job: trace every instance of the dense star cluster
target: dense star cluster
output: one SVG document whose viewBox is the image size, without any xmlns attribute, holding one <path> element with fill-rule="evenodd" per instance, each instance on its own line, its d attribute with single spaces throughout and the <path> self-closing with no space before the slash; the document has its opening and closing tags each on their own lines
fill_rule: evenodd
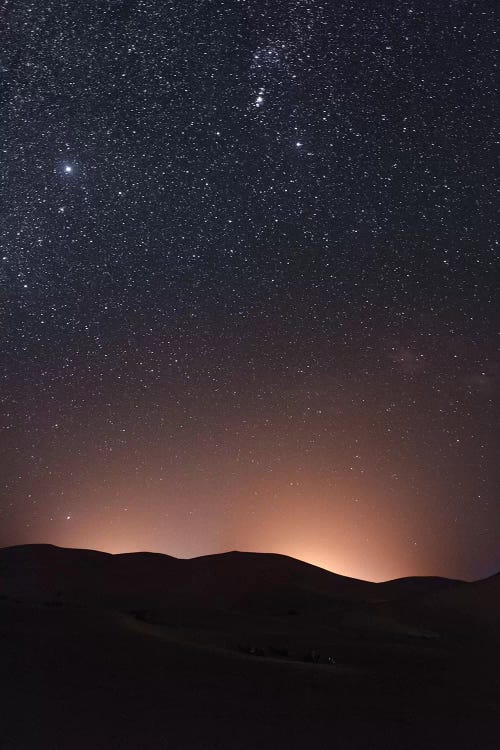
<svg viewBox="0 0 500 750">
<path fill-rule="evenodd" d="M 0 243 L 1 407 L 0 544 L 45 541 L 119 551 L 145 548 L 186 556 L 238 547 L 284 552 L 342 572 L 374 579 L 420 572 L 480 578 L 500 567 L 497 539 L 500 531 L 498 394 L 500 386 L 498 196 L 494 189 L 498 155 L 496 42 L 493 3 L 464 0 L 338 0 L 195 0 L 4 1 L 0 8 L 1 183 Z"/>
</svg>

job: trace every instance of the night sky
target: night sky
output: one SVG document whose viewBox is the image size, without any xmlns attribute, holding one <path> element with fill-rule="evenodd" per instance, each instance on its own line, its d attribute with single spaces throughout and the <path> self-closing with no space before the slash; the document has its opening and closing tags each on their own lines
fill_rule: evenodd
<svg viewBox="0 0 500 750">
<path fill-rule="evenodd" d="M 375 580 L 419 573 L 478 578 L 500 570 L 500 347 L 498 207 L 498 99 L 494 2 L 465 0 L 92 0 L 2 0 L 0 11 L 1 200 L 0 213 L 0 545 L 37 542 L 120 551 L 151 550 L 187 557 L 235 549 L 282 552 L 345 574 Z"/>
</svg>

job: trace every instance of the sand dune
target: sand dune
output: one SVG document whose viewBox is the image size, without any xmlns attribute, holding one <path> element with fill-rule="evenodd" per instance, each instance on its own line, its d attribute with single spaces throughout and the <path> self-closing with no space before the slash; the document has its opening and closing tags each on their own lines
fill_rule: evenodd
<svg viewBox="0 0 500 750">
<path fill-rule="evenodd" d="M 119 555 L 35 545 L 0 549 L 0 685 L 4 696 L 1 747 L 6 750 L 42 749 L 59 750 L 119 750 L 168 748 L 187 750 L 342 748 L 346 750 L 436 747 L 456 750 L 497 748 L 500 725 L 500 642 L 497 621 L 500 576 L 473 584 L 436 579 L 403 579 L 377 585 L 345 578 L 283 556 L 237 552 L 187 560 L 146 553 Z"/>
<path fill-rule="evenodd" d="M 455 585 L 459 582 L 433 578 L 398 579 L 381 585 L 342 576 L 283 555 L 241 552 L 231 552 L 190 559 L 179 559 L 166 555 L 150 553 L 110 554 L 88 550 L 61 548 L 50 545 L 26 545 L 0 549 L 0 593 L 42 599 L 59 595 L 69 600 L 102 602 L 134 599 L 137 604 L 157 604 L 160 597 L 223 606 L 273 596 L 288 598 L 292 604 L 294 595 L 303 600 L 307 594 L 316 605 L 320 600 L 365 601 L 392 600 Z"/>
</svg>

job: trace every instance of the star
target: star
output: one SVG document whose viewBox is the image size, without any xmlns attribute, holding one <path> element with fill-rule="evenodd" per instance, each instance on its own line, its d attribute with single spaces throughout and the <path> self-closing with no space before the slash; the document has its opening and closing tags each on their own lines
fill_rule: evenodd
<svg viewBox="0 0 500 750">
<path fill-rule="evenodd" d="M 65 165 L 64 170 L 65 173 L 68 174 L 72 173 L 73 169 L 74 168 L 70 165 Z"/>
</svg>

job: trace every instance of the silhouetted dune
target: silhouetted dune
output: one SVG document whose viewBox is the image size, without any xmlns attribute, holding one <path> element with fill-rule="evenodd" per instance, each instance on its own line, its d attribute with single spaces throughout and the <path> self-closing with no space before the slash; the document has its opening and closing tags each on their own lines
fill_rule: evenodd
<svg viewBox="0 0 500 750">
<path fill-rule="evenodd" d="M 469 622 L 496 628 L 500 637 L 500 573 L 488 578 L 474 582 L 443 589 L 429 594 L 421 604 L 426 606 L 438 616 L 456 619 L 459 624 Z"/>
<path fill-rule="evenodd" d="M 421 577 L 405 577 L 384 582 L 379 584 L 378 588 L 389 599 L 426 594 L 466 584 L 460 580 L 429 576 L 423 576 Z"/>
<path fill-rule="evenodd" d="M 469 589 L 470 584 L 440 577 L 409 577 L 376 584 L 339 575 L 284 555 L 235 551 L 189 559 L 180 559 L 163 554 L 142 552 L 113 555 L 92 550 L 64 548 L 51 545 L 24 545 L 0 549 L 0 594 L 41 600 L 57 598 L 71 601 L 132 608 L 158 606 L 170 603 L 198 606 L 226 607 L 231 606 L 253 607 L 266 604 L 281 607 L 327 606 L 336 602 L 383 602 L 439 594 L 446 601 L 459 603 L 467 594 L 458 592 Z M 497 577 L 483 581 L 473 596 L 490 600 L 499 586 Z"/>
<path fill-rule="evenodd" d="M 334 574 L 314 566 L 283 555 L 239 552 L 232 552 L 184 560 L 165 555 L 149 553 L 135 553 L 112 555 L 95 551 L 60 548 L 49 545 L 29 545 L 0 549 L 0 593 L 42 600 L 59 596 L 66 600 L 116 605 L 144 607 L 175 602 L 200 606 L 207 605 L 225 607 L 239 604 L 250 604 L 267 598 L 282 606 L 295 604 L 303 606 L 309 602 L 332 599 L 355 600 L 369 598 L 376 588 L 373 584 Z"/>
</svg>

